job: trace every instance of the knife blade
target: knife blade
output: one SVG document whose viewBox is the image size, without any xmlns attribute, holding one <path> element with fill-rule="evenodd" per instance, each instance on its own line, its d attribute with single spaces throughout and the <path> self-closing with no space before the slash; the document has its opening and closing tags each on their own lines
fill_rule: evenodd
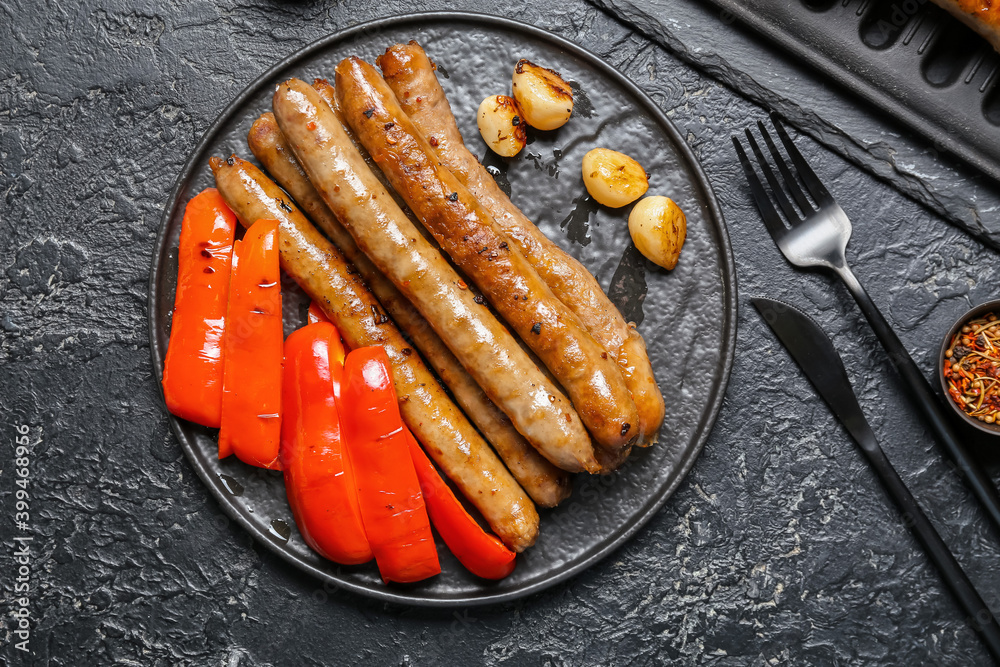
<svg viewBox="0 0 1000 667">
<path fill-rule="evenodd" d="M 858 402 L 849 380 L 843 363 L 831 340 L 811 318 L 793 306 L 779 301 L 765 298 L 752 298 L 752 303 L 835 415 L 864 450 L 869 451 L 878 446 L 877 440 Z"/>
<path fill-rule="evenodd" d="M 859 404 L 851 385 L 841 358 L 830 339 L 814 320 L 793 306 L 768 298 L 752 298 L 752 303 L 821 396 L 861 448 L 889 494 L 902 512 L 903 519 L 937 568 L 942 579 L 966 613 L 967 619 L 980 637 L 995 660 L 1000 662 L 1000 626 L 966 574 L 885 455 Z"/>
</svg>

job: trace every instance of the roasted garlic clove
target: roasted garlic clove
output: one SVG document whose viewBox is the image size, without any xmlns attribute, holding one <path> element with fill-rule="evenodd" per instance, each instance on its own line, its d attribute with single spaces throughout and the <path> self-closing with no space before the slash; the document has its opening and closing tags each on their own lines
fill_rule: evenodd
<svg viewBox="0 0 1000 667">
<path fill-rule="evenodd" d="M 638 202 L 631 211 L 628 220 L 628 227 L 631 237 L 637 248 L 646 258 L 664 268 L 672 269 L 676 266 L 686 235 L 686 217 L 676 203 L 664 196 L 649 196 Z"/>
<path fill-rule="evenodd" d="M 504 95 L 495 95 L 485 98 L 478 109 L 478 127 L 483 138 L 491 150 L 504 157 L 511 157 L 517 154 L 526 144 L 526 125 L 522 111 L 515 99 Z"/>
<path fill-rule="evenodd" d="M 642 196 L 648 189 L 648 177 L 640 164 L 632 158 L 622 153 L 604 148 L 595 148 L 588 152 L 582 160 L 582 174 L 585 185 L 591 196 L 602 205 L 617 208 L 627 205 Z"/>
<path fill-rule="evenodd" d="M 523 110 L 527 124 L 541 130 L 553 130 L 567 123 L 573 109 L 573 95 L 570 86 L 557 72 L 537 65 L 525 59 L 520 59 L 515 66 L 512 82 L 513 94 Z"/>
</svg>

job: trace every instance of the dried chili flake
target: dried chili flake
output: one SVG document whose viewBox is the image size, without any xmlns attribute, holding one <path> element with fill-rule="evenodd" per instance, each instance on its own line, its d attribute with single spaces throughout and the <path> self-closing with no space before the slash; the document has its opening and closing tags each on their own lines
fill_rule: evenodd
<svg viewBox="0 0 1000 667">
<path fill-rule="evenodd" d="M 948 394 L 963 411 L 970 416 L 989 424 L 1000 422 L 1000 320 L 995 312 L 967 322 L 953 337 L 946 351 L 943 372 L 948 385 Z"/>
</svg>

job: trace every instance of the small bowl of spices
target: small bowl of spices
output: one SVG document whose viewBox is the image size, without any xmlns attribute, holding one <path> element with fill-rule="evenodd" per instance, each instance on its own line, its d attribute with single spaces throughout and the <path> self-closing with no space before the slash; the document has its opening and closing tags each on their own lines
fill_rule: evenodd
<svg viewBox="0 0 1000 667">
<path fill-rule="evenodd" d="M 941 348 L 939 362 L 941 384 L 947 401 L 967 422 L 981 431 L 1000 436 L 1000 300 L 994 300 L 975 307 L 960 318 L 946 335 Z"/>
</svg>

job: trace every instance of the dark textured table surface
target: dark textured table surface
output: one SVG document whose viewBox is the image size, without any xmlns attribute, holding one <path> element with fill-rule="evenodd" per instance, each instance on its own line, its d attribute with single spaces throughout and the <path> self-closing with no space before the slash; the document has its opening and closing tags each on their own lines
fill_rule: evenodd
<svg viewBox="0 0 1000 667">
<path fill-rule="evenodd" d="M 94 0 L 50 3 L 16 1 L 0 4 L 0 397 L 4 441 L 0 463 L 0 567 L 4 615 L 0 623 L 0 661 L 8 664 L 109 665 L 538 664 L 987 664 L 988 656 L 847 437 L 747 304 L 747 296 L 766 295 L 794 302 L 818 318 L 844 357 L 864 407 L 890 456 L 993 609 L 1000 609 L 1000 539 L 944 459 L 915 410 L 904 401 L 880 348 L 843 289 L 821 275 L 796 273 L 783 262 L 764 232 L 732 153 L 729 135 L 762 115 L 758 102 L 783 107 L 809 136 L 799 143 L 855 223 L 849 254 L 858 273 L 928 375 L 945 328 L 968 306 L 997 296 L 997 252 L 982 243 L 996 240 L 999 188 L 803 70 L 696 0 L 641 2 L 568 0 L 552 10 L 546 2 L 322 2 Z M 738 269 L 741 309 L 737 356 L 723 411 L 705 450 L 679 491 L 639 535 L 605 562 L 550 591 L 508 606 L 441 612 L 387 606 L 322 587 L 269 554 L 228 521 L 193 473 L 172 434 L 153 377 L 147 337 L 146 290 L 151 253 L 162 207 L 186 154 L 229 100 L 270 64 L 320 36 L 367 19 L 415 10 L 456 8 L 497 13 L 544 27 L 594 50 L 637 82 L 667 111 L 702 161 L 727 217 Z M 17 529 L 15 437 L 21 424 L 29 427 L 30 526 Z M 13 593 L 19 565 L 14 537 L 30 535 L 28 593 Z M 16 610 L 22 595 L 29 597 L 30 653 L 18 650 Z"/>
</svg>

